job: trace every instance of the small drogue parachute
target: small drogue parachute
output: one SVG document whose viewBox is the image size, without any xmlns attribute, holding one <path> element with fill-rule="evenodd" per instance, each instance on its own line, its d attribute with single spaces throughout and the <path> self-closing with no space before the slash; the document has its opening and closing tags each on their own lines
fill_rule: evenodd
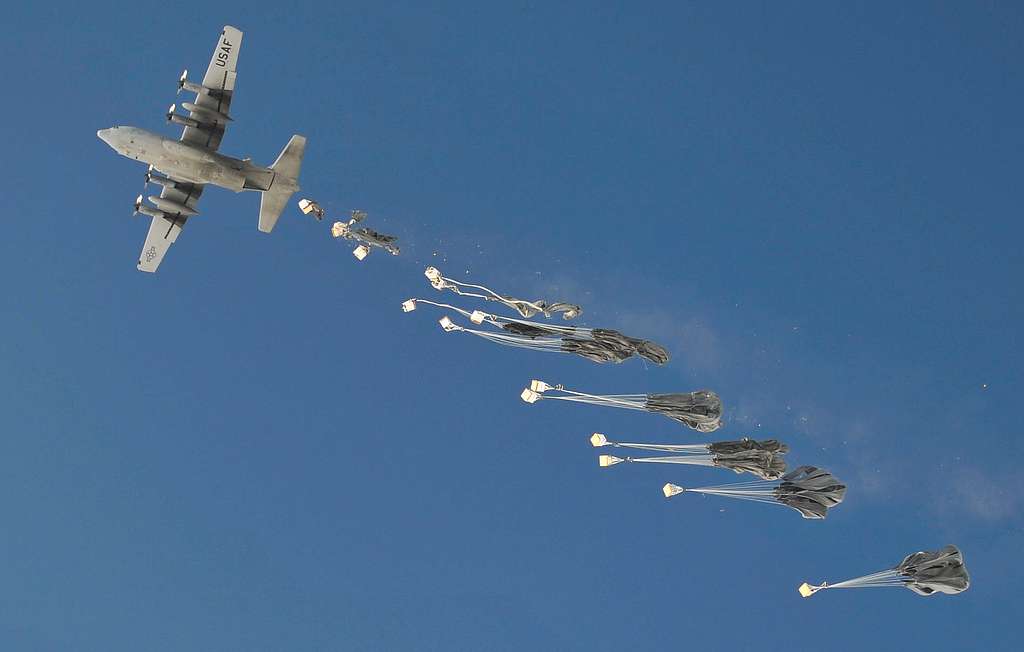
<svg viewBox="0 0 1024 652">
<path fill-rule="evenodd" d="M 311 214 L 317 221 L 322 221 L 325 214 L 325 211 L 316 201 L 305 198 L 299 200 L 298 205 L 300 209 L 304 214 L 309 215 Z"/>
<path fill-rule="evenodd" d="M 499 302 L 516 311 L 524 318 L 529 318 L 540 313 L 549 318 L 555 313 L 562 313 L 563 319 L 568 320 L 578 317 L 582 313 L 582 309 L 579 305 L 560 302 L 549 302 L 542 300 L 527 301 L 499 294 L 482 285 L 464 283 L 445 277 L 434 267 L 427 267 L 424 273 L 433 287 L 439 291 L 449 290 L 461 296 L 472 297 L 490 301 Z"/>
<path fill-rule="evenodd" d="M 530 386 L 522 390 L 521 399 L 528 403 L 534 403 L 542 399 L 550 399 L 593 404 L 626 409 L 639 410 L 662 414 L 692 429 L 707 433 L 721 428 L 722 403 L 717 394 L 708 390 L 701 390 L 687 393 L 651 394 L 595 395 L 565 389 L 562 385 L 551 385 L 539 380 L 532 380 Z"/>
<path fill-rule="evenodd" d="M 421 303 L 454 311 L 467 318 L 474 324 L 488 324 L 497 328 L 500 332 L 470 328 L 458 325 L 447 316 L 438 321 L 446 332 L 465 332 L 504 345 L 541 351 L 571 353 L 599 363 L 609 362 L 620 363 L 637 354 L 656 364 L 665 364 L 669 359 L 669 354 L 664 348 L 653 342 L 630 337 L 614 330 L 553 325 L 500 316 L 476 310 L 471 312 L 454 306 L 422 299 L 410 299 L 402 303 L 403 312 L 411 312 Z"/>
<path fill-rule="evenodd" d="M 765 480 L 776 480 L 786 472 L 786 463 L 782 456 L 789 450 L 787 445 L 774 439 L 759 441 L 747 438 L 741 440 L 689 445 L 631 443 L 612 442 L 602 433 L 594 433 L 589 441 L 595 447 L 611 447 L 675 453 L 669 456 L 639 457 L 619 457 L 605 454 L 599 455 L 599 466 L 606 467 L 625 462 L 681 464 L 708 466 L 730 469 L 738 473 L 748 472 Z"/>
<path fill-rule="evenodd" d="M 751 501 L 788 506 L 800 512 L 803 517 L 809 519 L 826 519 L 828 510 L 842 502 L 845 496 L 846 486 L 827 471 L 813 466 L 800 466 L 777 480 L 764 480 L 694 488 L 686 488 L 670 483 L 665 484 L 662 490 L 667 499 L 685 492 L 715 495 Z"/>
<path fill-rule="evenodd" d="M 971 582 L 960 550 L 954 545 L 948 545 L 937 551 L 927 551 L 914 553 L 908 556 L 894 568 L 833 584 L 823 582 L 819 585 L 811 585 L 805 582 L 797 589 L 803 597 L 809 597 L 820 590 L 842 588 L 891 587 L 904 587 L 925 596 L 941 593 L 953 595 L 966 590 Z"/>
<path fill-rule="evenodd" d="M 346 222 L 338 221 L 332 225 L 332 235 L 336 238 L 344 238 L 362 243 L 353 250 L 353 255 L 362 262 L 374 247 L 383 249 L 393 255 L 399 255 L 401 249 L 395 244 L 397 240 L 396 236 L 386 235 L 365 227 L 356 229 L 351 227 L 367 218 L 367 212 L 359 210 L 352 210 L 350 219 Z"/>
</svg>

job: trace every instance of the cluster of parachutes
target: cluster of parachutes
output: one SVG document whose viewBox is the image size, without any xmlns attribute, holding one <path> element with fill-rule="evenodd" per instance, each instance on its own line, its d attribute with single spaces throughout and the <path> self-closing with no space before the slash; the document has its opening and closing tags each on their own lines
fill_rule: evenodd
<svg viewBox="0 0 1024 652">
<path fill-rule="evenodd" d="M 785 457 L 790 447 L 776 439 L 756 440 L 746 437 L 736 440 L 686 444 L 620 442 L 611 440 L 603 433 L 593 433 L 589 441 L 594 448 L 613 449 L 620 455 L 601 453 L 597 460 L 602 469 L 625 463 L 706 466 L 754 476 L 756 480 L 704 486 L 683 486 L 669 482 L 661 487 L 665 499 L 688 493 L 785 506 L 794 510 L 806 519 L 825 520 L 830 509 L 844 502 L 847 486 L 827 470 L 806 464 L 788 470 Z M 660 366 L 669 362 L 669 351 L 655 342 L 626 335 L 616 330 L 552 324 L 529 319 L 559 315 L 566 321 L 580 317 L 583 309 L 577 304 L 540 299 L 526 300 L 504 295 L 482 285 L 463 282 L 442 275 L 438 269 L 430 265 L 423 273 L 435 290 L 498 304 L 515 312 L 517 316 L 506 316 L 415 297 L 401 303 L 406 314 L 425 304 L 447 312 L 438 321 L 447 333 L 466 333 L 504 346 L 540 351 L 572 354 L 597 363 L 622 363 L 636 356 Z M 657 413 L 700 433 L 711 433 L 722 427 L 723 403 L 715 392 L 705 389 L 688 392 L 641 394 L 596 394 L 568 389 L 563 385 L 534 380 L 521 393 L 522 400 L 531 405 L 546 399 Z M 798 591 L 804 598 L 826 589 L 893 586 L 906 587 L 922 595 L 959 593 L 969 587 L 969 578 L 960 550 L 951 544 L 936 552 L 914 552 L 893 568 L 836 583 L 802 584 Z M 353 211 L 350 221 L 335 223 L 331 234 L 361 243 L 353 254 L 361 261 L 373 246 L 397 255 L 394 237 L 351 227 L 366 217 L 362 211 Z M 299 204 L 304 212 L 322 220 L 324 210 L 316 203 L 305 199 Z M 453 314 L 468 321 L 468 325 L 456 323 Z M 645 451 L 636 457 L 631 451 Z"/>
</svg>

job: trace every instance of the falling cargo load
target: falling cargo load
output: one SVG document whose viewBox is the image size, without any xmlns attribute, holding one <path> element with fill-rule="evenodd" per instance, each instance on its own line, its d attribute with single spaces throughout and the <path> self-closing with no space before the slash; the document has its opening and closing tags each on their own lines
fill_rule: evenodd
<svg viewBox="0 0 1024 652">
<path fill-rule="evenodd" d="M 542 399 L 551 399 L 658 413 L 679 422 L 692 429 L 707 433 L 717 430 L 722 424 L 722 403 L 717 394 L 708 390 L 701 390 L 687 393 L 599 395 L 583 393 L 565 389 L 562 385 L 551 385 L 539 380 L 532 380 L 530 386 L 522 390 L 521 399 L 528 403 L 534 403 Z"/>
<path fill-rule="evenodd" d="M 660 365 L 669 361 L 669 353 L 656 343 L 627 336 L 614 330 L 552 325 L 496 315 L 476 310 L 471 312 L 454 306 L 422 299 L 410 299 L 402 303 L 403 312 L 412 312 L 421 303 L 457 312 L 476 325 L 488 324 L 501 331 L 482 330 L 458 325 L 447 316 L 439 321 L 446 332 L 466 332 L 502 345 L 541 351 L 571 353 L 599 363 L 611 362 L 620 363 L 636 355 Z"/>
<path fill-rule="evenodd" d="M 361 262 L 371 252 L 372 248 L 380 248 L 397 257 L 401 250 L 396 246 L 397 238 L 390 235 L 386 235 L 365 227 L 356 229 L 351 227 L 361 222 L 367 217 L 367 213 L 359 210 L 352 210 L 350 219 L 346 222 L 339 221 L 334 223 L 332 227 L 332 237 L 356 241 L 360 243 L 352 253 Z"/>
<path fill-rule="evenodd" d="M 704 487 L 686 488 L 670 483 L 665 484 L 662 490 L 667 499 L 682 493 L 698 493 L 787 506 L 801 513 L 805 519 L 825 519 L 829 509 L 841 503 L 845 496 L 846 486 L 827 471 L 811 466 L 801 466 L 775 480 L 763 480 Z"/>
<path fill-rule="evenodd" d="M 307 198 L 299 199 L 298 205 L 300 209 L 304 214 L 313 216 L 318 221 L 322 221 L 326 211 L 316 202 Z"/>
<path fill-rule="evenodd" d="M 604 454 L 599 456 L 599 466 L 606 467 L 625 462 L 697 465 L 729 469 L 739 473 L 747 472 L 766 480 L 776 480 L 786 472 L 786 464 L 783 456 L 788 450 L 788 446 L 774 439 L 759 441 L 747 438 L 741 440 L 689 445 L 632 443 L 612 442 L 602 433 L 594 433 L 590 440 L 594 447 L 609 447 L 675 453 L 669 456 L 641 457 L 621 457 Z"/>
<path fill-rule="evenodd" d="M 797 589 L 803 597 L 809 597 L 820 590 L 843 588 L 903 587 L 925 596 L 941 593 L 952 595 L 969 589 L 970 580 L 961 552 L 955 545 L 948 545 L 937 551 L 918 552 L 909 555 L 894 568 L 860 577 L 832 584 L 823 581 L 820 585 L 803 584 Z"/>
<path fill-rule="evenodd" d="M 499 302 L 516 311 L 524 318 L 529 318 L 541 313 L 548 318 L 557 313 L 561 313 L 563 319 L 568 320 L 578 317 L 582 312 L 582 308 L 578 305 L 559 302 L 548 302 L 544 300 L 527 301 L 506 296 L 497 293 L 484 286 L 460 282 L 443 276 L 436 267 L 427 267 L 424 273 L 434 288 L 440 291 L 449 290 L 461 296 L 477 298 L 486 301 Z"/>
</svg>

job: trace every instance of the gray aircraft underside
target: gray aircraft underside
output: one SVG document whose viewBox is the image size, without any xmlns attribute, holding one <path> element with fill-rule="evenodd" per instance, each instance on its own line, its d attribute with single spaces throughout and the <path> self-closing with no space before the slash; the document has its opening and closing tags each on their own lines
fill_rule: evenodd
<svg viewBox="0 0 1024 652">
<path fill-rule="evenodd" d="M 237 192 L 252 190 L 262 192 L 258 230 L 271 233 L 290 196 L 299 189 L 298 180 L 306 139 L 299 135 L 293 136 L 275 162 L 268 167 L 258 166 L 245 159 L 237 159 L 217 153 L 227 124 L 231 121 L 228 112 L 233 95 L 242 31 L 225 25 L 201 85 L 187 80 L 187 70 L 179 79 L 179 89 L 196 93 L 195 101 L 181 104 L 190 113 L 187 117 L 176 113 L 173 104 L 167 114 L 168 121 L 183 125 L 183 133 L 178 141 L 136 127 L 120 126 L 99 130 L 97 136 L 122 156 L 149 164 L 145 182 L 163 186 L 160 195 L 148 197 L 150 205 L 140 195 L 135 204 L 135 211 L 152 217 L 150 228 L 138 262 L 138 270 L 154 273 L 189 218 L 198 214 L 196 205 L 206 185 L 214 185 Z"/>
</svg>

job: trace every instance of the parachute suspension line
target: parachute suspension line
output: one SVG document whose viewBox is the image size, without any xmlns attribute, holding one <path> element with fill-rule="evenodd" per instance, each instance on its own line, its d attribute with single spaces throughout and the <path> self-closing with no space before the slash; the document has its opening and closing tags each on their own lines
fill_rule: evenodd
<svg viewBox="0 0 1024 652">
<path fill-rule="evenodd" d="M 811 585 L 805 582 L 797 589 L 803 597 L 809 597 L 820 590 L 846 588 L 868 588 L 903 587 L 911 582 L 895 568 L 887 570 L 832 584 L 825 582 L 819 585 Z"/>
<path fill-rule="evenodd" d="M 540 351 L 557 352 L 562 352 L 562 341 L 554 338 L 544 338 L 532 339 L 467 328 L 463 328 L 461 330 L 474 334 L 485 339 L 509 346 Z"/>
<path fill-rule="evenodd" d="M 403 311 L 408 312 L 415 310 L 417 304 L 421 303 L 437 307 L 454 311 L 471 320 L 489 321 L 498 326 L 494 316 L 478 311 L 471 312 L 449 304 L 435 302 L 423 299 L 415 298 L 408 300 L 402 304 Z"/>
<path fill-rule="evenodd" d="M 780 504 L 777 500 L 775 492 L 780 483 L 776 481 L 755 480 L 724 485 L 690 488 L 685 488 L 685 492 L 690 492 L 727 497 L 757 502 L 763 502 L 775 504 Z"/>
<path fill-rule="evenodd" d="M 649 444 L 608 442 L 604 445 L 620 448 L 627 448 L 639 450 L 682 453 L 692 455 L 699 455 L 708 454 L 707 444 L 678 445 L 664 444 Z"/>
<path fill-rule="evenodd" d="M 596 395 L 591 395 L 565 390 L 561 390 L 570 395 L 565 396 L 551 396 L 545 395 L 544 398 L 597 405 L 603 405 L 635 410 L 645 410 L 646 395 L 608 395 L 604 396 Z"/>
<path fill-rule="evenodd" d="M 705 455 L 669 456 L 649 457 L 642 457 L 638 458 L 632 457 L 626 457 L 625 461 L 629 462 L 650 463 L 683 464 L 706 466 L 714 466 L 714 458 L 709 454 Z"/>
<path fill-rule="evenodd" d="M 907 578 L 898 571 L 894 569 L 883 571 L 852 579 L 828 585 L 827 588 L 862 588 L 895 586 L 901 586 L 907 583 Z"/>
<path fill-rule="evenodd" d="M 536 314 L 543 314 L 547 317 L 551 317 L 552 312 L 558 311 L 563 313 L 563 319 L 572 319 L 579 315 L 582 311 L 579 306 L 561 303 L 550 304 L 540 300 L 532 302 L 504 296 L 482 285 L 461 282 L 441 275 L 440 271 L 433 267 L 427 267 L 424 273 L 435 289 L 442 291 L 447 289 L 460 296 L 476 298 L 488 301 L 501 303 L 514 310 L 524 318 L 528 318 Z M 477 290 L 483 293 L 466 291 L 462 288 Z"/>
</svg>

